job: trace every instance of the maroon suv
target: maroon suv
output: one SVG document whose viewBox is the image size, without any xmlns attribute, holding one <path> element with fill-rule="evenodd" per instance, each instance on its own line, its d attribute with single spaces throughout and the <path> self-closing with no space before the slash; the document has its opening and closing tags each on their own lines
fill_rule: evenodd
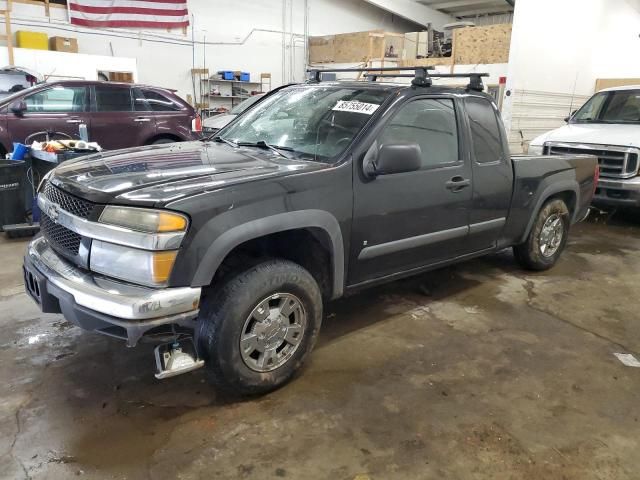
<svg viewBox="0 0 640 480">
<path fill-rule="evenodd" d="M 40 131 L 58 131 L 79 139 L 79 124 L 87 124 L 89 140 L 98 142 L 104 149 L 116 149 L 158 143 L 166 143 L 200 138 L 201 125 L 200 118 L 192 107 L 169 90 L 150 86 L 110 82 L 74 80 L 44 83 L 18 92 L 0 101 L 0 147 L 4 152 L 12 151 L 12 142 L 23 142 L 30 134 Z"/>
</svg>

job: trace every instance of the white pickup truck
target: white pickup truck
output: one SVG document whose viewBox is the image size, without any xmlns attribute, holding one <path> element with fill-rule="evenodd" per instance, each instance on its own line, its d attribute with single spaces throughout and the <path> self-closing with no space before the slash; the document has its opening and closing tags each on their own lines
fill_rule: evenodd
<svg viewBox="0 0 640 480">
<path fill-rule="evenodd" d="M 548 132 L 536 138 L 530 143 L 528 153 L 533 155 L 548 154 L 588 153 L 598 156 L 600 168 L 600 179 L 593 201 L 596 205 L 619 207 L 640 207 L 640 178 L 639 174 L 640 152 L 640 85 L 605 89 L 595 94 L 578 110 L 566 119 L 567 125 Z"/>
</svg>

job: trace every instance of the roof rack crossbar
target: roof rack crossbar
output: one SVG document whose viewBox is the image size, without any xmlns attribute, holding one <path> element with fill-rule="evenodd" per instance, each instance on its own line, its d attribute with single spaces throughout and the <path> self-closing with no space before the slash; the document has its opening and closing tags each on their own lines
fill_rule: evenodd
<svg viewBox="0 0 640 480">
<path fill-rule="evenodd" d="M 379 78 L 413 78 L 411 85 L 427 87 L 432 85 L 432 78 L 469 78 L 470 81 L 466 89 L 478 91 L 483 91 L 484 87 L 481 77 L 488 77 L 489 73 L 442 73 L 432 72 L 436 68 L 432 66 L 416 66 L 412 67 L 380 67 L 350 68 L 310 69 L 306 71 L 311 75 L 309 81 L 316 82 L 320 82 L 322 73 L 364 72 L 367 80 L 375 82 Z M 413 71 L 413 74 L 393 73 L 381 73 L 384 72 L 405 72 Z"/>
</svg>

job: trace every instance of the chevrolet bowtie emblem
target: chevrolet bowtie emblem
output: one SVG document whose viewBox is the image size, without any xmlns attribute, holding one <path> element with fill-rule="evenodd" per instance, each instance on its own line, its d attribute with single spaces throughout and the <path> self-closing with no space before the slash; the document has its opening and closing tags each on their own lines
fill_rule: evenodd
<svg viewBox="0 0 640 480">
<path fill-rule="evenodd" d="M 53 203 L 49 203 L 45 212 L 50 219 L 55 223 L 57 223 L 57 220 L 59 216 L 60 210 L 60 206 L 57 204 Z"/>
</svg>

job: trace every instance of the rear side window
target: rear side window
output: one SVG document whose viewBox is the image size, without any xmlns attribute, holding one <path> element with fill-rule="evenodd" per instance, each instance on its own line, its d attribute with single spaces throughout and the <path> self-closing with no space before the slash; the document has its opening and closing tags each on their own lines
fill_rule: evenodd
<svg viewBox="0 0 640 480">
<path fill-rule="evenodd" d="M 142 91 L 147 101 L 149 106 L 152 111 L 178 111 L 182 108 L 174 101 L 168 97 L 162 94 L 155 91 L 142 89 Z"/>
<path fill-rule="evenodd" d="M 472 140 L 472 145 L 476 162 L 481 163 L 487 163 L 501 161 L 503 154 L 500 130 L 496 114 L 492 104 L 487 100 L 480 98 L 470 97 L 465 100 L 466 108 L 470 124 Z"/>
<path fill-rule="evenodd" d="M 380 144 L 387 144 L 417 143 L 421 149 L 423 167 L 431 167 L 459 161 L 458 146 L 458 135 L 455 110 L 453 100 L 449 99 L 418 99 L 404 105 L 385 128 L 380 138 Z"/>
<path fill-rule="evenodd" d="M 98 112 L 112 112 L 117 111 L 128 112 L 132 111 L 132 100 L 130 88 L 123 88 L 104 86 L 95 86 L 96 102 L 96 107 Z"/>
</svg>

